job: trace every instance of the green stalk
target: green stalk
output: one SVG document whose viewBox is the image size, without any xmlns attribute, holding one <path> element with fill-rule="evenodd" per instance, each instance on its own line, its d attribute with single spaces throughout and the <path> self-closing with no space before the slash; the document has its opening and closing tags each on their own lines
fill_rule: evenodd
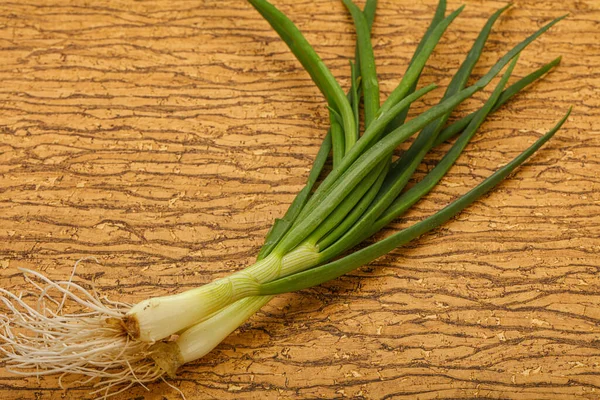
<svg viewBox="0 0 600 400">
<path fill-rule="evenodd" d="M 463 210 L 489 191 L 526 160 L 555 134 L 565 122 L 571 112 L 571 108 L 554 128 L 539 139 L 530 147 L 513 160 L 489 177 L 476 187 L 440 211 L 408 228 L 394 234 L 380 241 L 343 258 L 315 268 L 288 276 L 269 283 L 259 285 L 259 294 L 264 295 L 273 295 L 306 289 L 326 282 L 344 275 L 382 256 L 441 225 Z"/>
<path fill-rule="evenodd" d="M 343 3 L 350 12 L 354 21 L 357 35 L 358 59 L 360 64 L 361 80 L 365 113 L 365 126 L 369 126 L 376 117 L 380 104 L 379 86 L 377 78 L 376 70 L 373 51 L 370 35 L 370 28 L 366 18 L 362 11 L 350 0 L 343 0 Z"/>
<path fill-rule="evenodd" d="M 342 117 L 346 151 L 352 147 L 356 140 L 355 135 L 354 115 L 349 102 L 341 87 L 331 72 L 291 20 L 270 3 L 265 0 L 248 0 L 273 28 L 287 45 L 310 75 L 313 80 L 325 97 L 330 107 L 334 108 Z"/>
<path fill-rule="evenodd" d="M 517 57 L 515 59 L 490 97 L 484 105 L 476 114 L 460 137 L 450 150 L 432 171 L 423 179 L 405 193 L 396 199 L 379 219 L 368 228 L 358 240 L 362 241 L 373 234 L 396 218 L 400 216 L 421 198 L 435 187 L 435 186 L 454 164 L 473 136 L 482 124 L 497 102 L 507 81 L 517 61 Z"/>
<path fill-rule="evenodd" d="M 357 84 L 361 78 L 359 46 L 357 42 L 355 49 L 355 62 L 351 68 L 352 79 L 353 89 L 356 90 L 356 94 L 353 98 L 353 109 L 355 113 L 357 130 L 356 131 L 356 141 L 360 137 L 359 126 L 359 108 L 361 96 Z M 378 1 L 379 0 L 367 0 L 364 8 L 362 12 L 364 14 L 366 22 L 368 26 L 369 38 L 375 16 L 375 13 Z"/>
<path fill-rule="evenodd" d="M 356 128 L 355 133 L 356 141 L 360 136 L 360 109 L 359 111 L 360 101 L 361 97 L 360 97 L 358 88 L 360 73 L 359 68 L 350 60 L 351 80 L 351 85 L 350 94 L 351 104 L 354 115 Z"/>
<path fill-rule="evenodd" d="M 418 60 L 423 48 L 437 26 L 444 18 L 446 7 L 446 0 L 439 0 L 434 16 L 428 28 L 419 43 L 414 53 L 408 66 L 409 70 L 415 62 Z M 409 109 L 407 108 L 392 120 L 386 129 L 386 132 L 390 132 L 402 125 L 405 121 L 408 114 Z M 417 77 L 408 90 L 408 94 L 413 93 L 416 89 L 420 74 L 419 72 L 419 77 Z"/>
<path fill-rule="evenodd" d="M 289 229 L 305 205 L 316 182 L 319 177 L 327 159 L 332 146 L 331 134 L 330 132 L 326 135 L 314 161 L 305 186 L 296 196 L 283 218 L 275 220 L 274 224 L 268 232 L 264 243 L 256 259 L 260 260 L 269 255 L 272 250 Z"/>
<path fill-rule="evenodd" d="M 333 157 L 333 168 L 335 169 L 340 165 L 345 153 L 345 140 L 343 128 L 337 118 L 337 114 L 334 110 L 330 109 L 330 129 L 332 137 L 333 149 L 332 153 Z"/>
<path fill-rule="evenodd" d="M 364 236 L 364 232 L 371 228 L 372 222 L 378 218 L 394 200 L 406 185 L 420 163 L 431 147 L 439 132 L 449 117 L 452 109 L 428 125 L 423 129 L 405 153 L 392 167 L 373 203 L 368 210 L 342 237 L 341 242 L 354 244 L 358 243 L 357 239 Z M 501 14 L 509 6 L 505 6 L 492 15 L 486 23 L 464 61 L 451 81 L 441 101 L 442 102 L 463 89 L 470 75 L 482 52 L 493 25 Z M 320 250 L 324 249 L 323 244 L 332 243 L 339 238 L 328 237 L 326 241 L 320 244 Z M 336 247 L 348 248 L 350 246 L 339 243 Z"/>
<path fill-rule="evenodd" d="M 511 98 L 526 87 L 534 82 L 560 63 L 562 57 L 558 57 L 549 63 L 531 73 L 507 88 L 502 94 L 491 112 L 495 112 Z M 465 128 L 475 116 L 476 112 L 474 112 L 453 123 L 440 132 L 433 146 L 437 146 L 453 137 Z"/>
<path fill-rule="evenodd" d="M 357 183 L 387 154 L 391 153 L 395 147 L 404 141 L 414 133 L 451 110 L 467 98 L 487 85 L 511 59 L 521 52 L 525 47 L 555 24 L 564 18 L 564 16 L 556 19 L 547 24 L 508 52 L 481 78 L 473 85 L 464 89 L 395 130 L 377 142 L 367 150 L 370 141 L 379 135 L 390 121 L 403 109 L 407 106 L 406 102 L 420 92 L 410 95 L 388 111 L 384 113 L 369 126 L 364 134 L 343 160 L 340 166 L 329 174 L 312 196 L 294 224 L 283 238 L 276 248 L 281 254 L 285 254 L 296 246 L 311 233 L 348 194 Z"/>
<path fill-rule="evenodd" d="M 465 6 L 462 6 L 437 24 L 425 42 L 421 50 L 418 54 L 412 61 L 403 78 L 399 85 L 393 91 L 380 108 L 380 113 L 385 113 L 401 100 L 408 94 L 415 83 L 418 79 L 424 67 L 426 62 L 445 31 L 451 23 L 463 10 Z"/>
</svg>

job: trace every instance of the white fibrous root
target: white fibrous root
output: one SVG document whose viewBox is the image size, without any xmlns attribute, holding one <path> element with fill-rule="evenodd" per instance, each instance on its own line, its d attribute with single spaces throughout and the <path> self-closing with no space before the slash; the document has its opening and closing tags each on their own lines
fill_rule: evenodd
<svg viewBox="0 0 600 400">
<path fill-rule="evenodd" d="M 25 279 L 35 290 L 16 295 L 0 287 L 0 349 L 7 370 L 18 375 L 39 377 L 52 374 L 61 374 L 57 382 L 64 389 L 66 381 L 77 386 L 88 385 L 92 387 L 92 394 L 100 398 L 110 397 L 126 390 L 136 384 L 144 385 L 159 379 L 163 379 L 164 373 L 151 358 L 152 344 L 130 338 L 122 321 L 131 305 L 102 298 L 92 289 L 88 290 L 73 281 L 75 270 L 68 281 L 52 281 L 35 271 L 22 269 Z M 77 381 L 66 377 L 75 374 Z"/>
</svg>

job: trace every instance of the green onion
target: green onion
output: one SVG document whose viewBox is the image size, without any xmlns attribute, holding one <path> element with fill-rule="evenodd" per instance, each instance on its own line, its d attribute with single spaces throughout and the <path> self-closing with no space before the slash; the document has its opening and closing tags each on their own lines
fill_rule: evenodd
<svg viewBox="0 0 600 400">
<path fill-rule="evenodd" d="M 357 32 L 358 56 L 360 66 L 361 82 L 364 100 L 365 118 L 365 126 L 369 126 L 376 117 L 380 106 L 379 91 L 379 87 L 377 78 L 374 58 L 370 35 L 370 28 L 366 18 L 362 11 L 350 0 L 342 0 L 348 9 L 353 17 Z"/>
<path fill-rule="evenodd" d="M 41 306 L 32 307 L 19 296 L 0 288 L 0 299 L 9 311 L 0 334 L 5 361 L 14 372 L 37 376 L 53 373 L 72 373 L 102 379 L 98 391 L 106 393 L 118 384 L 146 383 L 176 373 L 178 366 L 204 356 L 275 295 L 319 285 L 351 271 L 440 226 L 492 189 L 552 137 L 566 121 L 571 110 L 548 132 L 520 155 L 445 208 L 411 226 L 359 250 L 351 250 L 400 216 L 435 187 L 455 163 L 488 115 L 558 64 L 561 59 L 556 59 L 505 89 L 520 54 L 528 45 L 564 17 L 552 21 L 514 47 L 498 60 L 486 74 L 470 86 L 466 86 L 494 24 L 508 6 L 501 8 L 489 18 L 438 104 L 406 122 L 407 112 L 411 104 L 437 87 L 432 85 L 417 89 L 418 81 L 426 63 L 444 33 L 462 11 L 463 6 L 444 18 L 446 3 L 442 0 L 401 81 L 381 106 L 371 34 L 377 1 L 368 0 L 362 12 L 351 0 L 342 0 L 354 22 L 357 40 L 354 61 L 350 61 L 350 87 L 347 94 L 292 21 L 266 0 L 248 0 L 282 38 L 322 92 L 330 112 L 330 128 L 319 150 L 305 186 L 298 194 L 283 217 L 275 221 L 253 265 L 197 288 L 169 296 L 152 298 L 133 305 L 108 302 L 73 281 L 53 282 L 36 272 L 26 271 L 27 278 L 40 292 Z M 506 67 L 505 72 L 483 106 L 473 113 L 445 126 L 456 107 L 489 84 Z M 459 136 L 436 166 L 410 189 L 406 190 L 407 183 L 431 148 Z M 391 156 L 398 146 L 415 134 L 416 138 L 406 152 L 394 163 Z M 84 310 L 80 313 L 63 312 L 64 302 L 71 302 Z M 359 135 L 361 98 L 364 109 L 364 132 Z M 324 168 L 330 156 L 334 168 L 325 175 Z M 62 300 L 56 300 L 48 293 L 57 293 Z"/>
</svg>

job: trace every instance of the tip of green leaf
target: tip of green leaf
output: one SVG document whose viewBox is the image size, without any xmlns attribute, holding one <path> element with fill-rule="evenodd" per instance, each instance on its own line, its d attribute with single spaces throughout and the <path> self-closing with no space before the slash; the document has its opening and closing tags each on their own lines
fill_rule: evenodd
<svg viewBox="0 0 600 400">
<path fill-rule="evenodd" d="M 423 90 L 431 91 L 439 87 L 438 86 L 438 85 L 434 83 L 427 85 Z"/>
<path fill-rule="evenodd" d="M 568 110 L 566 114 L 563 117 L 558 123 L 556 127 L 553 129 L 557 130 L 561 128 L 562 126 L 566 121 L 570 115 L 573 109 L 573 106 L 571 105 Z"/>
</svg>

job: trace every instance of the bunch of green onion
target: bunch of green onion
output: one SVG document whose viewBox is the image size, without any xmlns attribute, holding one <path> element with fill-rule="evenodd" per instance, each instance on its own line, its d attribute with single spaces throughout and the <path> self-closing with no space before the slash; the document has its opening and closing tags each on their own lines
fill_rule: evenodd
<svg viewBox="0 0 600 400">
<path fill-rule="evenodd" d="M 204 356 L 276 295 L 308 288 L 336 278 L 366 264 L 444 223 L 489 191 L 549 140 L 565 122 L 571 110 L 549 131 L 521 154 L 464 195 L 436 213 L 413 225 L 357 250 L 351 250 L 404 213 L 430 191 L 450 169 L 488 115 L 497 110 L 512 97 L 558 64 L 561 58 L 552 61 L 509 86 L 508 82 L 522 50 L 562 18 L 552 21 L 511 49 L 482 77 L 471 85 L 467 84 L 494 23 L 509 6 L 500 9 L 489 18 L 438 104 L 410 120 L 406 120 L 410 105 L 437 86 L 431 85 L 417 90 L 417 83 L 427 60 L 447 28 L 462 11 L 462 7 L 445 17 L 445 0 L 439 1 L 433 20 L 419 44 L 401 81 L 385 101 L 381 102 L 370 31 L 374 19 L 377 0 L 367 0 L 363 11 L 350 0 L 343 0 L 354 21 L 357 38 L 355 61 L 350 63 L 351 81 L 349 92 L 345 93 L 330 71 L 294 24 L 267 0 L 248 0 L 287 44 L 325 97 L 330 114 L 330 128 L 317 155 L 306 185 L 296 197 L 284 217 L 277 220 L 268 234 L 255 264 L 198 288 L 175 295 L 149 299 L 132 306 L 115 303 L 107 305 L 73 282 L 53 282 L 30 270 L 25 273 L 47 284 L 40 297 L 48 303 L 50 290 L 59 291 L 64 300 L 50 315 L 28 308 L 24 301 L 4 290 L 2 300 L 13 315 L 5 315 L 2 350 L 8 365 L 14 371 L 33 374 L 65 372 L 109 379 L 111 388 L 118 383 L 148 382 L 167 374 L 173 376 L 180 365 Z M 452 123 L 447 123 L 453 110 L 472 95 L 486 87 L 506 66 L 504 73 L 482 108 Z M 456 139 L 447 153 L 429 173 L 408 190 L 407 184 L 429 151 L 449 139 Z M 77 320 L 77 314 L 62 312 L 65 298 L 93 310 Z M 128 347 L 117 356 L 107 343 L 100 352 L 98 343 L 82 344 L 91 337 L 99 337 Z M 396 148 L 418 132 L 408 149 L 396 160 L 393 155 Z M 364 132 L 360 132 L 360 103 L 364 108 Z M 30 335 L 16 334 L 12 327 L 33 331 Z M 332 170 L 324 176 L 324 167 L 331 155 Z M 61 341 L 60 345 L 51 344 L 53 336 Z M 107 373 L 120 368 L 132 371 Z M 31 343 L 41 346 L 39 352 Z"/>
</svg>

